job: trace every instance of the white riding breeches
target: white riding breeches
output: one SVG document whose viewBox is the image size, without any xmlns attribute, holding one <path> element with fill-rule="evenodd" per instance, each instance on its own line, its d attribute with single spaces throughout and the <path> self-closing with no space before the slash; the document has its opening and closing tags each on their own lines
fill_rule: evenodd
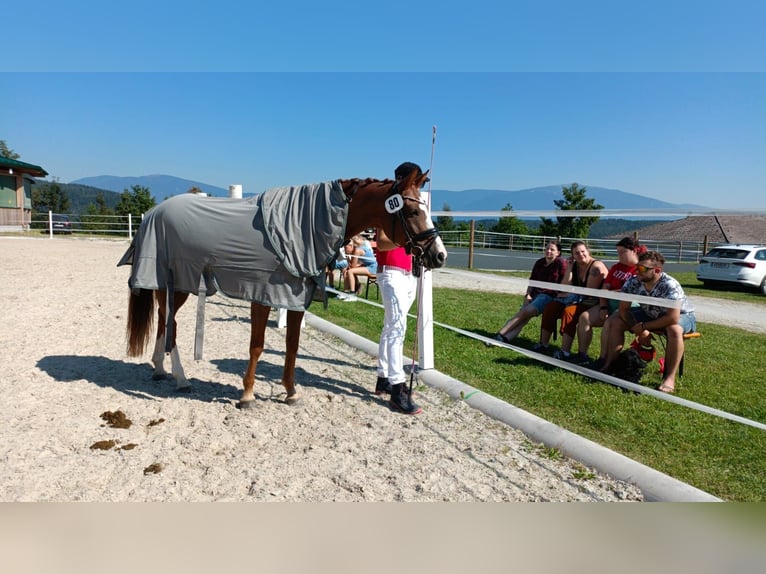
<svg viewBox="0 0 766 574">
<path fill-rule="evenodd" d="M 383 272 L 379 270 L 377 276 L 382 300 L 384 307 L 384 321 L 379 344 L 377 373 L 379 377 L 386 377 L 392 385 L 405 382 L 405 375 L 403 365 L 403 347 L 407 325 L 407 315 L 416 295 L 416 281 L 412 274 L 406 273 L 398 269 L 384 268 Z"/>
</svg>

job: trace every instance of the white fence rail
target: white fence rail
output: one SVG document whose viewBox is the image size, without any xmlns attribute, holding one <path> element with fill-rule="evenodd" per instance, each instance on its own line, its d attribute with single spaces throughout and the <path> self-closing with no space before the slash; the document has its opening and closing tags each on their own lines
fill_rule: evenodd
<svg viewBox="0 0 766 574">
<path fill-rule="evenodd" d="M 561 238 L 548 236 L 509 234 L 475 230 L 471 242 L 471 233 L 468 229 L 457 231 L 442 231 L 440 235 L 447 248 L 452 247 L 491 249 L 496 249 L 506 251 L 543 252 L 545 245 L 552 240 L 561 241 L 562 249 L 566 252 L 570 244 L 580 238 Z M 649 249 L 661 252 L 667 260 L 679 263 L 696 263 L 708 251 L 719 243 L 691 240 L 686 241 L 656 240 L 639 237 L 639 241 Z M 616 244 L 618 240 L 614 239 L 603 239 L 589 238 L 584 240 L 588 245 L 593 254 L 603 258 L 617 259 Z"/>
<path fill-rule="evenodd" d="M 140 222 L 143 215 L 135 216 L 131 214 L 126 216 L 118 215 L 84 215 L 62 214 L 50 212 L 32 212 L 30 230 L 38 230 L 51 236 L 61 234 L 96 235 L 125 237 L 132 239 L 135 230 Z"/>
</svg>

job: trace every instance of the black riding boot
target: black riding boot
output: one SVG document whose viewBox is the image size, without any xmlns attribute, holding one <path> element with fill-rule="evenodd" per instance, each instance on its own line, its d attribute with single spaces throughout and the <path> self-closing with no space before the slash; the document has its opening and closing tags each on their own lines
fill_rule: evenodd
<svg viewBox="0 0 766 574">
<path fill-rule="evenodd" d="M 391 409 L 401 413 L 413 415 L 422 412 L 422 408 L 412 402 L 410 394 L 408 393 L 404 383 L 391 385 L 391 396 L 389 401 L 389 405 Z"/>
<path fill-rule="evenodd" d="M 376 395 L 380 395 L 385 393 L 389 393 L 391 385 L 387 377 L 378 377 L 376 382 L 375 393 Z"/>
</svg>

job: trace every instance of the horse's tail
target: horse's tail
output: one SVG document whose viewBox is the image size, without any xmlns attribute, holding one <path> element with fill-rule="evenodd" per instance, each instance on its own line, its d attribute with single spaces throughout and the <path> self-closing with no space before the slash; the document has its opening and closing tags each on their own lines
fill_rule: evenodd
<svg viewBox="0 0 766 574">
<path fill-rule="evenodd" d="M 152 290 L 140 289 L 136 291 L 131 290 L 129 298 L 127 324 L 126 331 L 127 353 L 129 357 L 140 357 L 144 352 L 150 340 L 153 331 L 154 315 L 154 294 Z"/>
</svg>

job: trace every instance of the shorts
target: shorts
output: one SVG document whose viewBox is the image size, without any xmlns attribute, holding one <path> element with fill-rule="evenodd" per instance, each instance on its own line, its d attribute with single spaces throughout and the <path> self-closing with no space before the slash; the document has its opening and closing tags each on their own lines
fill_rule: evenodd
<svg viewBox="0 0 766 574">
<path fill-rule="evenodd" d="M 546 305 L 553 300 L 553 296 L 549 294 L 544 293 L 540 293 L 532 299 L 528 305 L 533 306 L 536 310 L 538 315 L 542 313 Z"/>
<path fill-rule="evenodd" d="M 696 331 L 696 315 L 692 312 L 690 313 L 681 313 L 679 319 L 679 324 L 682 328 L 684 333 L 691 333 Z M 630 310 L 631 314 L 637 322 L 647 322 L 653 320 L 639 307 L 632 307 Z"/>
</svg>

